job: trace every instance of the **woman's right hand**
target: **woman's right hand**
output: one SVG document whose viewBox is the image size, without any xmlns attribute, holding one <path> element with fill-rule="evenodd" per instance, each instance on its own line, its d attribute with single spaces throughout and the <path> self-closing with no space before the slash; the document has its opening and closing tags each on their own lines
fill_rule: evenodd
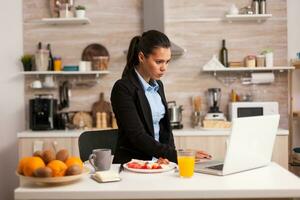
<svg viewBox="0 0 300 200">
<path fill-rule="evenodd" d="M 205 159 L 210 159 L 213 157 L 211 155 L 204 151 L 200 150 L 196 150 L 196 160 Z"/>
</svg>

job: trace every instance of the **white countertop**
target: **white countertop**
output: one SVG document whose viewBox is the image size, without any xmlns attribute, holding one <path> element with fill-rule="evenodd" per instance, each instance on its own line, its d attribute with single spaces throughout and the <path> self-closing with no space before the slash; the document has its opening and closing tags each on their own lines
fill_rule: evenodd
<svg viewBox="0 0 300 200">
<path fill-rule="evenodd" d="M 87 176 L 77 182 L 68 185 L 50 186 L 41 186 L 26 184 L 16 189 L 14 193 L 16 200 L 20 200 L 45 199 L 49 200 L 54 199 L 150 199 L 185 199 L 192 198 L 196 199 L 207 198 L 285 198 L 300 197 L 300 179 L 275 163 L 271 163 L 269 166 L 222 177 L 195 173 L 193 177 L 189 179 L 179 178 L 177 173 L 173 171 L 155 174 L 146 174 L 132 173 L 124 170 L 120 175 L 122 179 L 120 182 L 102 183 L 98 183 L 91 179 Z"/>
<path fill-rule="evenodd" d="M 29 131 L 24 131 L 17 134 L 18 138 L 22 138 L 41 137 L 74 137 L 76 138 L 80 136 L 80 134 L 89 130 L 63 130 L 43 131 L 35 131 L 27 130 Z M 191 128 L 189 129 L 181 129 L 173 130 L 174 137 L 175 136 L 228 136 L 230 133 L 230 129 L 228 130 L 206 130 L 198 128 L 193 129 Z M 283 129 L 278 129 L 278 131 L 277 135 L 288 135 L 290 131 Z"/>
</svg>

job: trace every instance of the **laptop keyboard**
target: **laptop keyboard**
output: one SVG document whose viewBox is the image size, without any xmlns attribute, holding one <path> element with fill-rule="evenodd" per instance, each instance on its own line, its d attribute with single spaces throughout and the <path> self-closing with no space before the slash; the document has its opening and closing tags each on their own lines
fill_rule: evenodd
<svg viewBox="0 0 300 200">
<path fill-rule="evenodd" d="M 225 165 L 221 164 L 220 165 L 210 166 L 212 167 L 207 167 L 208 169 L 219 170 L 221 170 L 219 171 L 223 170 L 223 166 Z"/>
</svg>

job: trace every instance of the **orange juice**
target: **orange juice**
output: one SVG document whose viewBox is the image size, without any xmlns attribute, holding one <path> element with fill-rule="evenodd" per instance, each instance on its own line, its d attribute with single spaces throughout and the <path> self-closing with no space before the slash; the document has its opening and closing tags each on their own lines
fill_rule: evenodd
<svg viewBox="0 0 300 200">
<path fill-rule="evenodd" d="M 194 173 L 195 157 L 193 156 L 178 156 L 179 175 L 182 177 L 192 177 Z"/>
</svg>

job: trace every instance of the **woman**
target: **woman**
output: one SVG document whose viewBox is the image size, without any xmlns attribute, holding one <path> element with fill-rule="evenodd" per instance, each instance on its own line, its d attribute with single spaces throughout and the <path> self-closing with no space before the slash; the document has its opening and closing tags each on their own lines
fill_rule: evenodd
<svg viewBox="0 0 300 200">
<path fill-rule="evenodd" d="M 125 163 L 133 159 L 149 160 L 161 158 L 165 158 L 173 162 L 177 162 L 177 158 L 172 131 L 170 125 L 163 85 L 160 79 L 166 71 L 169 62 L 171 58 L 170 41 L 166 35 L 158 31 L 152 30 L 144 32 L 142 36 L 135 36 L 130 43 L 127 56 L 127 63 L 123 72 L 122 79 L 118 80 L 113 87 L 111 97 L 112 106 L 116 117 L 119 130 L 119 135 L 116 149 L 114 157 L 114 163 Z M 197 154 L 198 158 L 208 157 L 207 153 L 199 151 Z"/>
</svg>

